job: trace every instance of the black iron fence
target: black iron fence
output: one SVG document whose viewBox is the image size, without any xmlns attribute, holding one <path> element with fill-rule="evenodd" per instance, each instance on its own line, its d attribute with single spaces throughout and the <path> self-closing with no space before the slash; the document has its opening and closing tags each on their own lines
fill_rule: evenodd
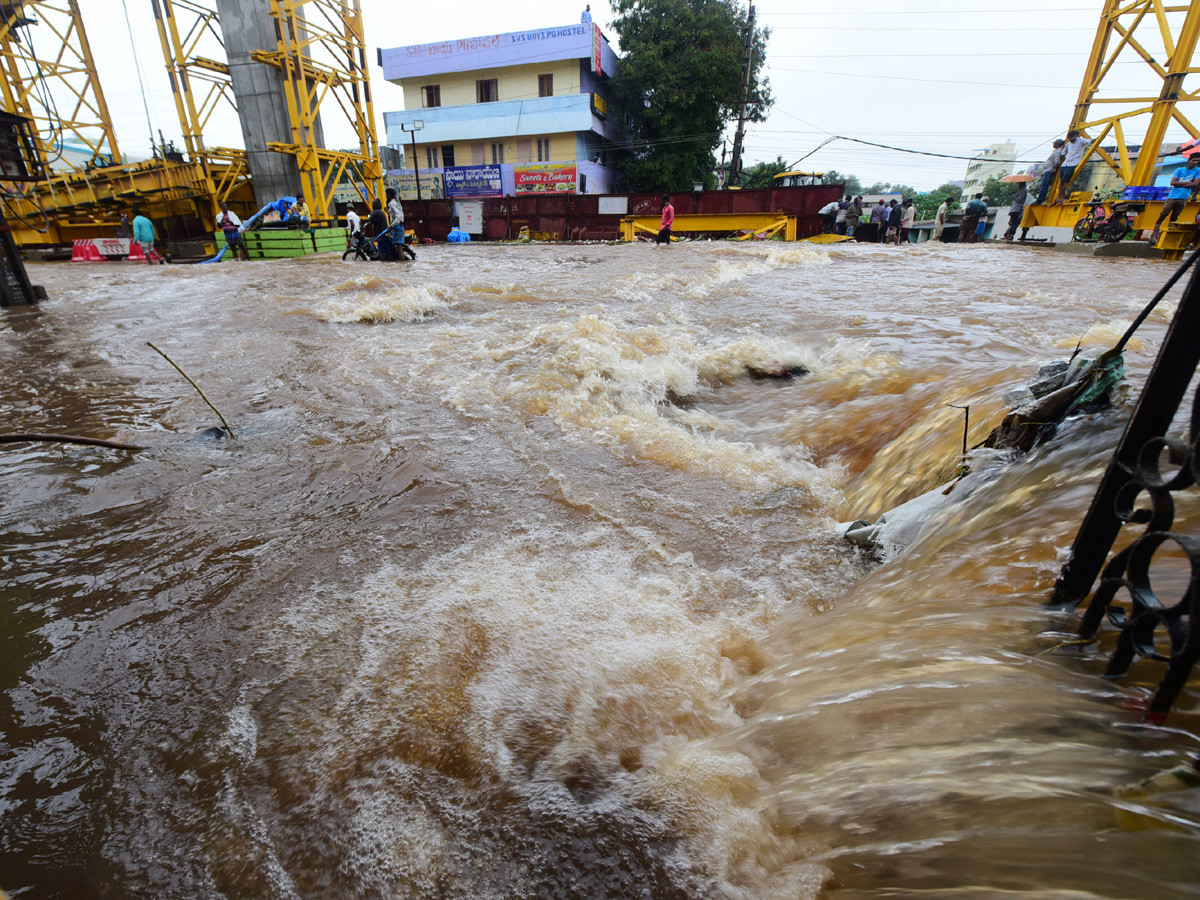
<svg viewBox="0 0 1200 900">
<path fill-rule="evenodd" d="M 1119 630 L 1105 677 L 1121 677 L 1137 658 L 1156 660 L 1167 667 L 1147 710 L 1147 719 L 1161 720 L 1175 703 L 1200 655 L 1200 618 L 1197 607 L 1197 582 L 1200 577 L 1200 539 L 1174 531 L 1175 495 L 1200 484 L 1200 400 L 1194 397 L 1185 439 L 1167 433 L 1181 406 L 1200 360 L 1200 267 L 1193 272 L 1132 415 L 1073 544 L 1070 559 L 1061 572 L 1050 603 L 1074 608 L 1086 599 L 1099 574 L 1100 580 L 1078 627 L 1081 638 L 1094 638 L 1106 620 Z M 1179 548 L 1191 569 L 1179 596 L 1161 597 L 1152 584 L 1151 565 L 1169 547 Z M 1200 256 L 1199 250 L 1186 261 L 1129 330 L 1114 352 L 1119 351 L 1157 302 Z M 1141 528 L 1129 545 L 1109 556 L 1123 528 Z"/>
</svg>

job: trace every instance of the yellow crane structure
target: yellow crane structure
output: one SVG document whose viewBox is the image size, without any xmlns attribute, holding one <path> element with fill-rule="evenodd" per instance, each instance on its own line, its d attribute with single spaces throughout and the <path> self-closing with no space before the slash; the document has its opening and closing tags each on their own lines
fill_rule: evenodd
<svg viewBox="0 0 1200 900">
<path fill-rule="evenodd" d="M 370 200 L 383 197 L 383 169 L 378 149 L 360 0 L 270 0 L 270 16 L 275 19 L 278 44 L 275 50 L 252 53 L 250 58 L 278 69 L 282 74 L 292 139 L 290 143 L 268 142 L 268 148 L 294 156 L 300 172 L 302 189 L 316 219 L 333 218 L 335 189 L 344 178 L 358 183 Z M 358 150 L 328 150 L 319 142 L 317 124 L 322 111 L 342 113 L 356 134 Z"/>
<path fill-rule="evenodd" d="M 1021 226 L 1027 228 L 1039 225 L 1071 228 L 1086 213 L 1092 190 L 1079 182 L 1085 166 L 1095 156 L 1111 167 L 1128 186 L 1151 186 L 1168 127 L 1174 122 L 1193 138 L 1200 137 L 1200 131 L 1178 106 L 1200 98 L 1200 90 L 1186 91 L 1183 84 L 1185 76 L 1193 72 L 1192 59 L 1200 32 L 1200 2 L 1172 3 L 1165 0 L 1105 0 L 1082 84 L 1069 126 L 1089 140 L 1089 147 L 1067 189 L 1081 188 L 1068 196 L 1064 203 L 1026 207 Z M 1128 80 L 1131 67 L 1117 68 L 1120 63 L 1141 61 L 1153 74 L 1155 90 L 1133 93 L 1118 91 L 1114 97 L 1105 92 L 1105 82 L 1117 77 Z M 1189 225 L 1167 230 L 1160 245 L 1168 258 L 1178 258 L 1191 237 L 1196 209 L 1188 208 L 1180 218 Z M 1161 210 L 1161 202 L 1148 202 L 1135 220 L 1134 228 L 1151 229 Z M 1144 122 L 1146 130 L 1135 155 L 1131 152 L 1128 136 Z M 1101 146 L 1108 139 L 1115 144 L 1115 156 Z"/>
<path fill-rule="evenodd" d="M 155 158 L 128 164 L 121 156 L 77 0 L 0 0 L 1 110 L 32 122 L 33 142 L 44 166 L 45 179 L 22 185 L 0 181 L 0 189 L 17 243 L 25 247 L 62 245 L 76 238 L 111 237 L 134 205 L 143 207 L 169 237 L 192 238 L 211 235 L 219 202 L 227 199 L 242 213 L 253 211 L 254 198 L 246 150 L 208 145 L 203 132 L 221 108 L 237 111 L 215 0 L 151 0 L 183 139 L 183 147 L 156 146 Z M 315 223 L 334 216 L 333 195 L 339 180 L 356 180 L 369 199 L 382 196 L 383 187 L 359 0 L 268 0 L 277 46 L 255 53 L 256 60 L 283 72 L 285 91 L 277 101 L 287 109 L 292 141 L 272 143 L 270 149 L 294 156 Z M 318 124 L 321 113 L 345 115 L 356 135 L 357 149 L 339 152 L 321 147 Z M 72 166 L 62 158 L 65 142 L 85 148 L 90 158 Z"/>
</svg>

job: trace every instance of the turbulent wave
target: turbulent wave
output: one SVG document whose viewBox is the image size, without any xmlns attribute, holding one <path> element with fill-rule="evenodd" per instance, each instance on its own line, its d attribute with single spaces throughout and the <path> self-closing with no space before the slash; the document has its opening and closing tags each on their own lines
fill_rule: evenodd
<svg viewBox="0 0 1200 900">
<path fill-rule="evenodd" d="M 327 300 L 314 309 L 313 314 L 323 321 L 334 323 L 383 323 L 399 321 L 408 322 L 417 321 L 434 314 L 452 302 L 454 292 L 433 283 L 414 286 L 397 286 L 374 277 L 365 279 L 340 285 L 336 290 L 351 295 Z"/>
</svg>

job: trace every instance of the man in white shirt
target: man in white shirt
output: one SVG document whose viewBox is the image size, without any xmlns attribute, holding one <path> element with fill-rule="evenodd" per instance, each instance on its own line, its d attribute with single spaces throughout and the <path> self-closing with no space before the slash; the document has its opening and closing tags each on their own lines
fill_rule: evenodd
<svg viewBox="0 0 1200 900">
<path fill-rule="evenodd" d="M 1084 138 L 1075 130 L 1070 130 L 1067 135 L 1067 140 L 1062 149 L 1064 155 L 1062 164 L 1059 171 L 1059 191 L 1056 203 L 1062 203 L 1079 164 L 1082 160 L 1090 144 L 1088 140 Z"/>
<path fill-rule="evenodd" d="M 935 215 L 934 224 L 931 241 L 941 241 L 949 209 L 950 199 L 948 196 L 938 208 Z"/>
<path fill-rule="evenodd" d="M 822 207 L 818 212 L 823 224 L 822 233 L 833 233 L 835 229 L 837 212 L 838 212 L 838 201 L 834 200 Z"/>
</svg>

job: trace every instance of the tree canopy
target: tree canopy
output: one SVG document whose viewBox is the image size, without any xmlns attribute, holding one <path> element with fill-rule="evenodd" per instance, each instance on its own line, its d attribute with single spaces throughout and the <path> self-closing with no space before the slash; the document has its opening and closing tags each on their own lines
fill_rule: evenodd
<svg viewBox="0 0 1200 900">
<path fill-rule="evenodd" d="M 993 176 L 988 178 L 982 189 L 982 193 L 987 197 L 989 206 L 1009 206 L 1019 187 L 1018 183 L 1003 183 Z"/>
<path fill-rule="evenodd" d="M 771 187 L 775 175 L 788 171 L 787 164 L 780 155 L 775 162 L 761 162 L 744 170 L 741 187 L 748 189 Z"/>
<path fill-rule="evenodd" d="M 619 75 L 611 81 L 613 110 L 624 124 L 634 152 L 620 166 L 631 191 L 688 191 L 697 180 L 714 187 L 715 150 L 728 123 L 736 118 L 740 106 L 745 33 L 749 14 L 733 0 L 614 0 L 612 7 L 616 16 L 613 23 L 623 54 Z M 746 112 L 747 121 L 763 121 L 772 103 L 769 80 L 760 76 L 770 29 L 756 28 L 753 35 L 754 53 Z"/>
</svg>

